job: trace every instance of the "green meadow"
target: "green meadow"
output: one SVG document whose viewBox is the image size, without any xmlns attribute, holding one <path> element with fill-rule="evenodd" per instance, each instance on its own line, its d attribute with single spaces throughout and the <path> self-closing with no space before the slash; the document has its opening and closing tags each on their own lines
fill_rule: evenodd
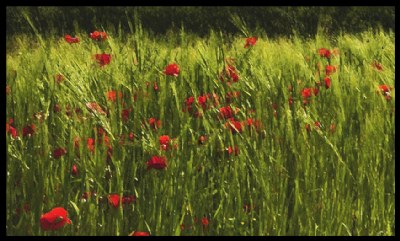
<svg viewBox="0 0 400 241">
<path fill-rule="evenodd" d="M 375 29 L 353 34 L 341 32 L 331 36 L 322 31 L 307 38 L 296 35 L 272 38 L 260 28 L 255 33 L 237 18 L 232 18 L 242 33 L 231 35 L 212 29 L 206 37 L 200 37 L 181 28 L 174 32 L 156 36 L 143 29 L 139 20 L 129 22 L 129 30 L 100 28 L 66 33 L 79 38 L 79 43 L 68 43 L 63 35 L 44 36 L 27 17 L 35 35 L 17 34 L 8 37 L 6 57 L 6 235 L 22 235 L 68 236 L 72 235 L 125 236 L 135 231 L 149 232 L 152 236 L 174 235 L 193 236 L 197 235 L 284 236 L 288 235 L 327 236 L 394 235 L 395 225 L 395 51 L 395 32 Z M 66 209 L 71 222 L 56 230 L 44 230 L 40 222 L 42 215 L 57 206 Z M 166 161 L 166 168 L 152 168 L 147 163 L 154 156 L 163 156 Z M 164 69 L 173 62 L 180 68 L 177 76 L 167 75 Z M 107 32 L 107 39 L 98 41 L 88 36 L 95 30 Z M 110 62 L 101 66 L 95 54 L 111 54 Z M 256 43 L 245 48 L 246 38 L 257 36 Z M 117 206 L 109 197 L 115 193 L 121 197 Z M 329 57 L 320 56 L 320 48 L 329 50 Z M 161 145 L 160 136 L 169 136 L 167 145 Z M 228 118 L 221 109 L 228 106 L 232 110 Z M 330 74 L 326 70 L 327 65 L 336 67 Z M 232 68 L 238 77 L 236 81 L 231 78 Z M 304 93 L 306 88 L 311 88 L 311 94 Z M 129 203 L 123 197 L 134 197 Z M 152 117 L 157 123 L 149 123 Z"/>
</svg>

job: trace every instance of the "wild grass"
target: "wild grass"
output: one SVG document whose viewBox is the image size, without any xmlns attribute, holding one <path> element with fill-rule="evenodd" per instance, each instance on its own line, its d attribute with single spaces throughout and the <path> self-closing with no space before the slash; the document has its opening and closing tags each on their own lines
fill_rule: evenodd
<svg viewBox="0 0 400 241">
<path fill-rule="evenodd" d="M 136 23 L 129 33 L 120 31 L 101 44 L 90 39 L 87 32 L 79 32 L 80 44 L 69 44 L 60 36 L 42 39 L 39 33 L 33 38 L 21 35 L 13 37 L 15 48 L 6 53 L 6 81 L 11 90 L 6 99 L 6 121 L 12 118 L 19 135 L 15 140 L 7 133 L 6 235 L 127 235 L 134 230 L 147 231 L 155 235 L 394 235 L 395 212 L 394 129 L 395 90 L 388 102 L 376 88 L 382 84 L 394 87 L 395 60 L 394 32 L 365 32 L 359 35 L 342 34 L 329 38 L 321 34 L 309 39 L 299 37 L 270 39 L 263 32 L 254 47 L 244 48 L 245 36 L 227 36 L 211 30 L 209 37 L 201 38 L 186 34 L 184 29 L 164 37 L 152 38 Z M 240 97 L 232 99 L 231 107 L 240 109 L 234 118 L 241 121 L 251 118 L 262 121 L 261 131 L 244 126 L 242 134 L 234 134 L 225 127 L 225 121 L 218 119 L 218 108 L 226 106 L 226 93 L 240 91 Z M 58 231 L 42 231 L 39 221 L 41 215 L 57 206 L 66 208 L 73 223 Z M 216 93 L 220 98 L 220 106 L 212 106 L 204 112 L 201 119 L 182 111 L 189 96 L 197 97 L 207 93 Z M 315 87 L 318 81 L 324 82 L 324 67 L 330 63 L 339 69 L 331 77 L 331 87 L 327 90 L 322 84 L 318 95 L 311 97 L 312 102 L 304 108 L 301 90 L 306 87 Z M 85 140 L 97 137 L 97 126 L 105 129 L 113 149 L 111 161 L 107 161 L 107 147 L 96 142 L 94 154 L 88 151 Z M 107 204 L 107 195 L 112 193 L 137 195 L 134 203 L 117 209 Z M 239 81 L 229 86 L 218 78 L 230 57 L 239 74 Z M 167 170 L 146 170 L 146 162 L 152 155 L 165 155 L 168 161 Z M 158 139 L 161 134 L 176 138 L 177 150 L 160 151 Z M 87 102 L 96 102 L 109 112 L 109 116 L 94 114 L 85 107 Z M 112 55 L 111 63 L 101 68 L 92 57 L 104 52 Z M 178 64 L 181 71 L 178 77 L 165 76 L 164 67 L 173 62 Z M 339 49 L 339 54 L 329 60 L 318 56 L 318 48 Z M 110 90 L 122 91 L 123 97 L 115 102 L 108 101 L 106 94 Z M 22 128 L 33 122 L 37 128 L 33 135 L 22 137 Z M 146 124 L 151 116 L 162 121 L 160 129 L 153 130 Z M 59 159 L 53 158 L 52 151 L 60 147 L 66 148 L 67 154 Z M 132 108 L 127 122 L 122 121 L 121 112 L 127 108 Z M 228 155 L 226 149 L 237 145 L 241 153 Z M 378 71 L 370 65 L 375 61 L 381 62 L 384 70 Z M 82 199 L 83 192 L 93 192 L 97 194 L 86 201 Z M 66 79 L 59 84 L 54 80 L 56 74 L 62 74 Z M 204 215 L 210 220 L 207 228 L 202 227 L 201 220 Z M 77 165 L 79 172 L 77 176 L 70 175 L 73 164 Z M 81 138 L 79 149 L 74 148 L 74 137 Z M 203 145 L 197 144 L 201 135 L 208 137 Z M 61 112 L 52 111 L 56 103 L 62 108 Z M 127 140 L 130 132 L 135 134 L 134 142 Z M 314 128 L 314 121 L 322 123 L 320 129 Z M 32 117 L 40 111 L 43 120 Z M 253 207 L 248 213 L 244 209 L 244 204 Z M 27 203 L 31 209 L 25 212 L 22 207 Z M 291 95 L 294 101 L 291 107 L 287 101 Z M 71 110 L 71 117 L 65 114 L 68 105 Z M 305 124 L 311 124 L 311 132 L 306 131 Z M 157 92 L 152 89 L 155 81 L 159 87 Z M 125 135 L 124 143 L 120 142 L 120 135 Z M 335 125 L 335 131 L 330 130 L 331 123 Z M 74 113 L 78 107 L 83 113 Z"/>
</svg>

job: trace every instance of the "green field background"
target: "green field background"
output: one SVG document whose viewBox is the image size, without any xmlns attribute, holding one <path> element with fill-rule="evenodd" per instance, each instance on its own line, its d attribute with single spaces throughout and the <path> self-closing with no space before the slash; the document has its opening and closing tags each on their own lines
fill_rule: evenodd
<svg viewBox="0 0 400 241">
<path fill-rule="evenodd" d="M 34 8 L 7 9 L 7 21 L 20 23 L 7 32 L 6 83 L 10 91 L 6 96 L 6 123 L 11 117 L 19 135 L 16 139 L 6 133 L 6 235 L 127 235 L 133 231 L 146 231 L 154 235 L 252 235 L 271 236 L 294 235 L 379 235 L 392 236 L 395 231 L 395 117 L 395 89 L 390 90 L 391 99 L 387 100 L 377 87 L 384 84 L 394 88 L 395 74 L 395 34 L 384 18 L 379 26 L 368 26 L 361 31 L 350 32 L 343 28 L 331 32 L 327 26 L 316 20 L 308 37 L 301 34 L 301 25 L 309 26 L 303 21 L 286 36 L 275 35 L 261 25 L 253 25 L 233 11 L 225 21 L 237 29 L 231 32 L 206 26 L 207 32 L 197 34 L 192 31 L 189 20 L 175 23 L 175 27 L 162 34 L 145 25 L 150 23 L 138 14 L 122 14 L 119 24 L 104 23 L 99 16 L 80 23 L 77 10 Z M 228 105 L 238 109 L 234 119 L 245 122 L 249 117 L 262 122 L 261 129 L 245 126 L 240 134 L 233 134 L 218 117 L 220 108 Z M 58 206 L 67 210 L 72 223 L 57 231 L 42 231 L 39 221 L 41 215 Z M 201 110 L 196 98 L 207 93 L 216 93 L 221 105 L 213 106 L 210 98 L 201 119 L 182 111 L 189 96 L 195 97 L 194 108 Z M 113 148 L 111 160 L 107 160 L 107 147 L 96 142 L 94 154 L 87 150 L 86 139 L 98 137 L 98 127 L 104 128 Z M 136 195 L 136 202 L 116 209 L 108 204 L 107 197 L 112 193 Z M 228 62 L 229 58 L 239 73 L 239 82 L 228 85 L 218 78 Z M 147 170 L 146 163 L 153 154 L 166 156 L 169 166 L 164 170 Z M 77 11 L 76 15 L 70 15 L 70 20 L 42 20 L 45 15 L 30 15 L 35 11 L 66 12 L 58 16 L 68 17 L 68 11 Z M 318 82 L 322 83 L 319 94 L 311 97 L 311 102 L 304 106 L 301 92 L 303 88 L 316 87 Z M 162 135 L 169 135 L 177 146 L 176 150 L 160 151 L 158 138 Z M 100 53 L 112 54 L 111 63 L 101 68 L 92 57 Z M 86 108 L 87 102 L 96 102 L 109 112 L 108 116 L 95 114 Z M 177 63 L 181 69 L 178 77 L 167 76 L 162 72 L 169 63 Z M 331 75 L 331 87 L 326 90 L 324 83 L 326 65 L 337 66 L 337 71 Z M 88 37 L 93 30 L 107 31 L 107 41 L 97 42 Z M 329 59 L 317 55 L 320 48 L 337 49 L 338 53 Z M 115 102 L 107 101 L 107 91 L 121 91 L 124 95 Z M 37 126 L 32 136 L 21 136 L 23 127 L 31 124 Z M 161 120 L 161 127 L 153 131 L 146 122 L 153 117 Z M 245 37 L 258 36 L 256 45 L 244 49 Z M 64 40 L 65 33 L 80 37 L 80 43 L 70 44 Z M 53 150 L 64 147 L 68 153 L 59 159 L 54 159 Z M 128 121 L 122 121 L 121 114 L 125 108 L 132 108 Z M 236 155 L 227 153 L 228 146 L 238 146 L 240 153 Z M 227 102 L 227 92 L 240 92 L 240 96 Z M 97 193 L 87 200 L 81 199 L 84 192 Z M 79 168 L 78 176 L 70 173 L 74 163 Z M 66 78 L 59 85 L 55 80 L 57 73 Z M 201 223 L 201 218 L 206 216 L 210 223 L 205 228 Z M 79 149 L 74 147 L 75 137 L 81 138 Z M 373 62 L 381 63 L 383 70 L 374 69 Z M 198 142 L 200 136 L 208 137 L 203 145 Z M 135 133 L 134 141 L 128 141 L 129 132 Z M 73 111 L 71 116 L 65 114 L 67 105 Z M 157 92 L 152 89 L 154 81 L 160 86 Z M 322 124 L 320 128 L 313 127 L 316 120 Z M 61 112 L 53 111 L 56 104 L 60 106 Z M 361 8 L 347 14 L 354 14 L 366 8 Z M 392 12 L 391 7 L 378 10 Z M 291 95 L 294 105 L 287 103 Z M 305 130 L 308 123 L 312 131 Z M 121 135 L 127 136 L 122 143 Z"/>
</svg>

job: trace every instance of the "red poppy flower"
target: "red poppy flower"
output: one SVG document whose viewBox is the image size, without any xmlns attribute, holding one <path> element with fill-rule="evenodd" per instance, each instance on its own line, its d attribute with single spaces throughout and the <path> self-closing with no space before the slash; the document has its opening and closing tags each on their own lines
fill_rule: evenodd
<svg viewBox="0 0 400 241">
<path fill-rule="evenodd" d="M 150 233 L 149 232 L 135 231 L 131 233 L 130 232 L 129 236 L 150 236 Z"/>
<path fill-rule="evenodd" d="M 374 61 L 374 64 L 373 62 L 372 66 L 379 71 L 382 71 L 383 69 L 381 63 L 380 63 L 376 61 Z"/>
<path fill-rule="evenodd" d="M 202 225 L 204 230 L 205 229 L 207 228 L 209 224 L 209 219 L 208 221 L 207 217 L 203 216 L 202 221 Z"/>
<path fill-rule="evenodd" d="M 86 107 L 91 111 L 96 113 L 106 115 L 106 112 L 104 112 L 100 105 L 99 105 L 95 102 L 88 102 L 87 104 L 86 102 Z"/>
<path fill-rule="evenodd" d="M 162 156 L 153 156 L 148 160 L 146 164 L 147 164 L 147 170 L 152 169 L 150 168 L 161 170 L 166 168 L 167 167 L 166 158 Z"/>
<path fill-rule="evenodd" d="M 36 132 L 35 131 L 36 128 L 34 124 L 30 124 L 32 125 L 28 125 L 23 128 L 23 137 L 32 135 Z"/>
<path fill-rule="evenodd" d="M 314 125 L 316 129 L 319 129 L 321 127 L 321 123 L 319 121 L 315 121 Z M 310 124 L 306 124 L 306 126 L 305 127 L 308 132 L 312 131 L 311 130 L 311 128 Z"/>
<path fill-rule="evenodd" d="M 310 124 L 306 124 L 305 128 L 307 131 L 308 132 L 312 131 L 311 130 Z"/>
<path fill-rule="evenodd" d="M 194 97 L 192 96 L 190 97 L 189 98 L 185 100 L 186 105 L 188 105 L 188 106 L 192 104 L 194 101 Z"/>
<path fill-rule="evenodd" d="M 303 103 L 306 104 L 310 101 L 307 99 L 310 98 L 313 92 L 315 96 L 318 94 L 319 90 L 318 88 L 304 88 L 301 92 L 301 94 L 303 98 Z"/>
<path fill-rule="evenodd" d="M 134 134 L 135 133 L 131 132 L 129 134 L 129 138 L 132 142 L 134 139 Z"/>
<path fill-rule="evenodd" d="M 183 109 L 183 113 L 184 112 L 187 110 L 189 112 L 193 111 L 192 110 L 192 104 L 194 101 L 194 97 L 192 96 L 190 97 L 185 100 L 186 108 Z"/>
<path fill-rule="evenodd" d="M 7 133 L 11 134 L 11 135 L 14 139 L 18 136 L 17 131 L 14 127 L 10 126 L 9 127 L 9 132 Z"/>
<path fill-rule="evenodd" d="M 88 138 L 87 141 L 87 147 L 90 152 L 94 152 L 95 144 L 95 142 L 93 138 Z"/>
<path fill-rule="evenodd" d="M 224 70 L 220 75 L 220 80 L 223 81 L 225 80 L 225 76 L 226 77 L 230 80 L 234 82 L 236 82 L 240 79 L 239 78 L 237 71 L 235 67 L 231 65 L 227 65 Z M 226 83 L 230 85 L 231 83 L 229 80 L 228 82 Z"/>
<path fill-rule="evenodd" d="M 228 118 L 233 118 L 233 112 L 230 106 L 225 106 L 227 107 L 223 107 L 219 109 L 219 114 L 221 118 L 230 119 Z"/>
<path fill-rule="evenodd" d="M 229 156 L 233 153 L 235 154 L 235 156 L 239 155 L 239 150 L 238 146 L 234 146 L 234 147 L 233 149 L 230 145 L 226 150 L 227 151 Z"/>
<path fill-rule="evenodd" d="M 244 47 L 244 48 L 248 48 L 250 46 L 254 46 L 256 43 L 258 38 L 254 36 L 252 37 L 250 37 L 246 38 L 246 43 Z"/>
<path fill-rule="evenodd" d="M 330 130 L 333 134 L 335 132 L 336 128 L 335 124 L 332 123 L 330 126 Z"/>
<path fill-rule="evenodd" d="M 206 105 L 207 97 L 206 95 L 202 96 L 199 96 L 198 99 L 198 103 L 202 108 L 204 110 L 206 109 Z"/>
<path fill-rule="evenodd" d="M 313 88 L 313 92 L 315 96 L 317 96 L 319 92 L 319 89 L 317 88 Z"/>
<path fill-rule="evenodd" d="M 159 140 L 160 146 L 163 150 L 167 150 L 168 148 L 169 143 L 170 139 L 168 135 L 162 135 L 164 136 L 160 136 Z"/>
<path fill-rule="evenodd" d="M 98 40 L 96 41 L 102 40 L 102 41 L 106 39 L 107 39 L 107 35 L 106 32 L 93 31 L 95 32 L 91 33 L 90 34 L 90 38 L 94 39 L 92 40 Z"/>
<path fill-rule="evenodd" d="M 161 126 L 161 120 L 157 120 L 154 118 L 149 118 L 148 122 L 149 122 L 150 127 L 153 129 L 159 129 Z"/>
<path fill-rule="evenodd" d="M 60 207 L 55 207 L 57 208 L 53 208 L 50 212 L 41 215 L 40 220 L 41 228 L 46 231 L 49 230 L 57 230 L 61 228 L 66 224 L 71 224 L 71 220 L 68 217 L 68 213 L 64 208 Z"/>
<path fill-rule="evenodd" d="M 384 84 L 382 85 L 380 85 L 379 88 L 382 92 L 383 95 L 386 95 L 388 92 L 389 94 L 389 92 L 391 88 Z"/>
<path fill-rule="evenodd" d="M 53 153 L 53 157 L 57 159 L 58 159 L 62 156 L 66 154 L 67 152 L 65 148 L 58 148 L 54 150 Z"/>
<path fill-rule="evenodd" d="M 229 127 L 233 134 L 240 133 L 242 132 L 242 126 L 241 122 L 237 121 L 232 118 L 230 118 L 228 122 L 224 125 L 226 126 L 230 126 Z"/>
<path fill-rule="evenodd" d="M 207 138 L 207 137 L 203 135 L 199 137 L 198 143 L 200 144 L 204 144 L 206 142 Z"/>
<path fill-rule="evenodd" d="M 104 135 L 103 137 L 104 145 L 110 148 L 111 146 L 109 138 L 107 135 Z M 98 141 L 98 143 L 101 143 L 102 139 L 103 138 L 99 138 Z"/>
<path fill-rule="evenodd" d="M 159 142 L 160 140 L 160 145 L 167 145 L 168 147 L 169 141 L 169 136 L 165 135 L 166 136 L 160 136 Z"/>
<path fill-rule="evenodd" d="M 178 76 L 180 71 L 179 66 L 175 63 L 171 64 L 170 64 L 165 68 L 164 73 L 167 75 L 173 76 L 177 77 Z"/>
<path fill-rule="evenodd" d="M 156 93 L 159 89 L 157 82 L 154 82 L 153 88 Z"/>
<path fill-rule="evenodd" d="M 329 76 L 331 74 L 336 72 L 336 66 L 327 65 L 325 71 L 326 69 L 326 75 Z"/>
<path fill-rule="evenodd" d="M 100 65 L 102 67 L 109 64 L 111 60 L 111 54 L 95 54 L 95 58 L 96 60 Z"/>
<path fill-rule="evenodd" d="M 378 87 L 378 88 L 381 92 L 382 94 L 386 99 L 387 100 L 389 101 L 391 99 L 390 90 L 394 89 L 393 88 L 388 86 L 384 84 L 379 86 Z"/>
<path fill-rule="evenodd" d="M 128 121 L 129 119 L 129 114 L 131 111 L 131 109 L 123 109 L 121 113 L 122 118 L 124 122 Z"/>
<path fill-rule="evenodd" d="M 227 70 L 228 75 L 232 80 L 233 82 L 237 82 L 239 78 L 238 73 L 237 75 L 236 68 L 234 66 L 228 65 L 226 70 Z"/>
<path fill-rule="evenodd" d="M 328 77 L 326 77 L 324 78 L 325 84 L 326 89 L 329 89 L 331 85 L 331 79 Z"/>
<path fill-rule="evenodd" d="M 78 37 L 72 37 L 69 35 L 65 35 L 65 39 L 68 43 L 72 44 L 73 43 L 79 43 L 80 41 Z"/>
<path fill-rule="evenodd" d="M 13 120 L 11 117 L 8 123 L 6 123 L 6 133 L 8 133 L 15 139 L 17 136 L 17 132 L 16 128 L 15 128 L 12 126 Z"/>
<path fill-rule="evenodd" d="M 111 204 L 114 208 L 118 208 L 119 206 L 120 201 L 120 197 L 119 194 L 111 194 L 109 196 L 108 194 L 108 199 L 110 206 Z"/>
<path fill-rule="evenodd" d="M 109 91 L 108 91 L 106 95 L 107 95 L 107 99 L 113 102 L 115 102 L 117 98 L 117 91 L 113 90 Z M 122 92 L 118 91 L 118 98 L 121 99 L 122 99 Z"/>
<path fill-rule="evenodd" d="M 106 133 L 104 134 L 98 134 L 97 142 L 99 145 L 104 144 L 106 146 L 110 146 L 109 139 Z"/>
<path fill-rule="evenodd" d="M 55 77 L 55 82 L 56 80 L 57 84 L 59 84 L 64 81 L 65 77 L 61 74 L 57 74 Z"/>
<path fill-rule="evenodd" d="M 78 169 L 75 163 L 72 168 L 71 173 L 73 176 L 77 176 L 78 174 Z"/>
<path fill-rule="evenodd" d="M 331 53 L 328 49 L 324 48 L 320 48 L 318 51 L 318 52 L 321 57 L 330 58 Z"/>
<path fill-rule="evenodd" d="M 253 126 L 256 130 L 259 130 L 261 127 L 261 122 L 260 120 L 256 120 L 251 118 L 248 118 L 246 121 L 247 126 L 249 127 Z"/>
<path fill-rule="evenodd" d="M 122 199 L 122 204 L 125 205 L 125 204 L 128 205 L 132 203 L 136 200 L 136 196 L 134 195 L 127 195 L 129 196 L 124 196 Z"/>
<path fill-rule="evenodd" d="M 312 89 L 313 88 L 304 88 L 301 93 L 302 97 L 305 98 L 309 98 L 311 97 Z"/>
</svg>

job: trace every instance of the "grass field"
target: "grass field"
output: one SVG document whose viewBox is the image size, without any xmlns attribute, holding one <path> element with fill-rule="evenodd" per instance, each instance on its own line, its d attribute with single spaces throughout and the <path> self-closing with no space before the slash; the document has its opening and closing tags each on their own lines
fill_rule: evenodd
<svg viewBox="0 0 400 241">
<path fill-rule="evenodd" d="M 62 35 L 44 39 L 38 31 L 34 38 L 23 35 L 12 36 L 13 46 L 6 50 L 6 120 L 7 124 L 6 235 L 128 235 L 134 231 L 148 232 L 153 235 L 394 235 L 395 215 L 395 149 L 394 144 L 395 112 L 395 37 L 393 32 L 371 31 L 355 35 L 344 34 L 328 37 L 321 33 L 309 39 L 297 37 L 269 39 L 265 33 L 260 33 L 255 44 L 245 48 L 246 36 L 230 36 L 212 30 L 207 38 L 199 38 L 182 30 L 157 38 L 150 36 L 137 24 L 131 26 L 131 32 L 108 33 L 104 42 L 91 39 L 88 32 L 78 32 L 79 43 L 68 43 Z M 70 222 L 59 229 L 46 231 L 41 224 L 42 215 L 57 207 L 66 208 Z M 180 68 L 176 76 L 165 74 L 166 67 L 174 63 Z M 325 70 L 328 65 L 337 68 L 331 74 Z M 66 222 L 67 217 L 58 217 L 54 223 Z M 321 48 L 329 49 L 329 58 L 324 53 Z M 103 53 L 112 55 L 108 57 L 94 57 Z M 165 157 L 156 160 L 153 156 Z"/>
</svg>

